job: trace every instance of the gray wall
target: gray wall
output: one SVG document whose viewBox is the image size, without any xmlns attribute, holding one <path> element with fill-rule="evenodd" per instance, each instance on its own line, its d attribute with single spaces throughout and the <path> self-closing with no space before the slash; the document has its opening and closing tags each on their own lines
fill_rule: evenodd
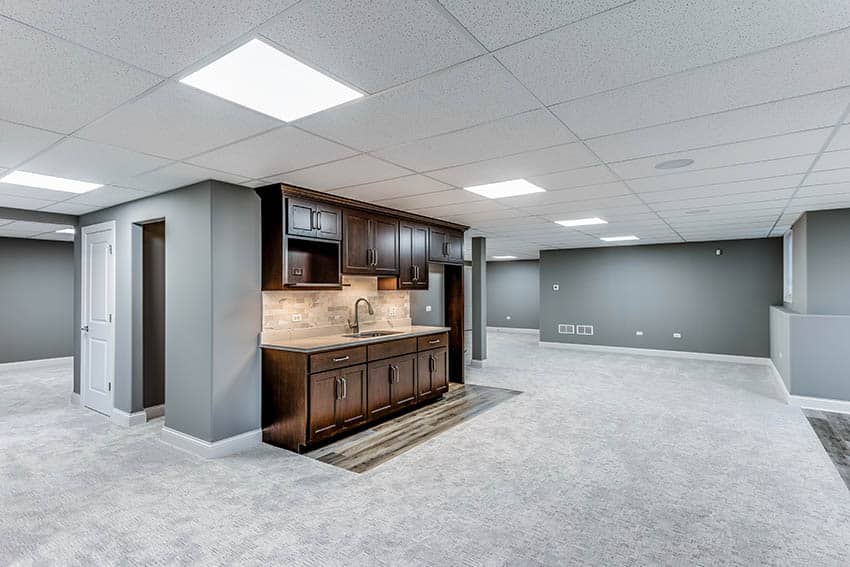
<svg viewBox="0 0 850 567">
<path fill-rule="evenodd" d="M 414 325 L 441 326 L 445 325 L 444 300 L 444 266 L 439 264 L 429 264 L 429 290 L 411 290 L 410 295 L 411 318 Z M 431 306 L 431 312 L 426 311 L 427 306 Z"/>
<path fill-rule="evenodd" d="M 806 227 L 806 257 L 804 265 L 807 275 L 807 303 L 802 312 L 813 314 L 850 315 L 850 209 L 807 212 L 803 221 Z"/>
<path fill-rule="evenodd" d="M 509 261 L 487 262 L 487 326 L 534 329 L 538 329 L 540 325 L 540 288 L 539 279 L 540 269 L 538 260 L 523 260 L 519 261 Z"/>
<path fill-rule="evenodd" d="M 76 326 L 73 312 L 74 296 L 74 243 L 26 239 L 0 238 L 0 318 L 0 363 L 71 356 L 73 352 L 73 338 Z"/>
<path fill-rule="evenodd" d="M 259 200 L 254 191 L 220 182 L 205 182 L 92 213 L 79 218 L 81 226 L 112 220 L 116 221 L 115 259 L 116 263 L 116 340 L 115 407 L 125 411 L 140 411 L 143 406 L 143 388 L 134 369 L 133 355 L 141 341 L 134 334 L 134 313 L 138 315 L 141 298 L 138 274 L 139 260 L 132 251 L 141 249 L 137 242 L 140 230 L 137 223 L 164 218 L 166 225 L 166 315 L 165 384 L 166 426 L 207 441 L 214 441 L 259 427 L 259 368 L 257 347 L 261 321 L 261 304 L 259 270 Z M 75 391 L 79 391 L 79 366 L 75 370 Z M 77 332 L 75 350 L 79 353 L 79 336 Z M 78 293 L 74 308 L 79 315 Z M 77 257 L 77 279 L 79 283 L 79 261 Z"/>
<path fill-rule="evenodd" d="M 807 232 L 807 219 L 805 213 L 792 227 L 793 238 L 792 263 L 792 301 L 789 303 L 785 303 L 785 306 L 794 311 L 800 313 L 806 313 L 808 308 L 807 303 L 808 291 L 807 280 L 808 276 L 807 261 L 807 249 L 808 245 Z"/>
<path fill-rule="evenodd" d="M 614 247 L 540 252 L 541 340 L 548 341 L 755 356 L 769 356 L 769 307 L 782 302 L 782 240 L 776 238 L 684 244 Z M 595 325 L 595 336 L 562 335 L 556 332 L 558 323 Z M 673 332 L 682 332 L 683 339 L 672 339 Z M 557 282 L 561 291 L 554 292 L 551 285 Z M 715 248 L 722 249 L 723 255 L 715 256 Z M 637 329 L 645 332 L 642 337 L 636 336 Z"/>
</svg>

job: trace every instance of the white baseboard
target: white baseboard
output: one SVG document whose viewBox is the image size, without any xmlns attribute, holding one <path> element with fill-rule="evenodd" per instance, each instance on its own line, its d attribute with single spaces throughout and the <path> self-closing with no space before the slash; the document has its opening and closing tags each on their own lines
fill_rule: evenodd
<svg viewBox="0 0 850 567">
<path fill-rule="evenodd" d="M 804 396 L 790 395 L 790 403 L 795 406 L 802 408 L 830 412 L 850 414 L 850 401 L 810 397 Z"/>
<path fill-rule="evenodd" d="M 523 328 L 502 327 L 488 326 L 487 328 L 488 332 L 504 333 L 523 334 L 530 334 L 539 335 L 540 332 L 539 329 Z"/>
<path fill-rule="evenodd" d="M 192 436 L 164 426 L 162 430 L 162 441 L 177 448 L 204 458 L 219 458 L 243 451 L 259 445 L 262 441 L 262 429 L 257 429 L 214 442 L 205 441 Z"/>
<path fill-rule="evenodd" d="M 485 360 L 479 360 L 473 359 L 469 362 L 468 366 L 474 368 L 484 368 L 485 364 Z"/>
<path fill-rule="evenodd" d="M 149 407 L 144 409 L 146 416 L 147 421 L 149 421 L 161 417 L 165 415 L 165 404 L 160 404 L 158 405 Z"/>
<path fill-rule="evenodd" d="M 786 404 L 791 404 L 791 396 L 780 373 L 771 359 L 769 359 L 769 367 L 776 381 L 776 388 L 782 401 Z"/>
<path fill-rule="evenodd" d="M 63 363 L 72 362 L 74 358 L 72 355 L 67 357 L 59 357 L 55 358 L 41 359 L 0 363 L 0 369 L 11 369 L 21 367 L 33 367 L 49 366 Z"/>
<path fill-rule="evenodd" d="M 549 348 L 555 348 L 625 354 L 645 356 L 655 356 L 713 361 L 729 362 L 745 364 L 766 365 L 773 364 L 769 358 L 748 356 L 680 351 L 599 345 L 595 345 L 572 343 L 565 343 L 546 341 L 540 341 L 538 346 Z"/>
<path fill-rule="evenodd" d="M 143 424 L 147 422 L 147 416 L 144 411 L 129 413 L 119 409 L 113 408 L 109 419 L 114 423 L 125 427 L 129 427 Z"/>
<path fill-rule="evenodd" d="M 72 391 L 69 396 L 69 404 L 73 406 L 77 406 L 77 407 L 81 406 L 81 401 L 80 394 Z"/>
</svg>

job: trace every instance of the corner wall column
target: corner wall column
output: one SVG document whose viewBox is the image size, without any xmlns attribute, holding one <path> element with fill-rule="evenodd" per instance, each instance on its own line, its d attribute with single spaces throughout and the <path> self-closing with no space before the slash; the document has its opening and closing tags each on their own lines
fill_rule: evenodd
<svg viewBox="0 0 850 567">
<path fill-rule="evenodd" d="M 487 300 L 486 271 L 486 239 L 482 237 L 472 237 L 472 244 L 472 366 L 481 367 L 487 357 L 487 314 L 486 310 Z"/>
</svg>

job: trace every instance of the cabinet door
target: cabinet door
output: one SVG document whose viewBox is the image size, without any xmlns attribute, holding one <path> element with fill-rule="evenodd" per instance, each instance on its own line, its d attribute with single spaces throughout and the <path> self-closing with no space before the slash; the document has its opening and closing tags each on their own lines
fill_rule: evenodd
<svg viewBox="0 0 850 567">
<path fill-rule="evenodd" d="M 374 269 L 373 273 L 381 275 L 397 275 L 399 271 L 398 255 L 399 247 L 398 221 L 394 219 L 383 217 L 373 217 L 372 222 L 373 249 L 372 256 L 373 265 Z"/>
<path fill-rule="evenodd" d="M 414 238 L 415 226 L 403 222 L 399 224 L 399 269 L 398 288 L 407 289 L 415 287 L 416 279 L 416 267 L 414 261 Z"/>
<path fill-rule="evenodd" d="M 368 415 L 369 419 L 381 416 L 392 408 L 391 388 L 392 374 L 388 360 L 368 364 L 367 389 L 367 393 Z"/>
<path fill-rule="evenodd" d="M 342 212 L 339 208 L 319 203 L 315 205 L 314 220 L 314 224 L 316 231 L 316 237 L 331 240 L 340 240 L 342 237 Z"/>
<path fill-rule="evenodd" d="M 433 363 L 430 362 L 431 354 L 430 352 L 419 353 L 417 360 L 417 394 L 420 398 L 431 394 L 433 390 L 432 385 L 432 381 L 431 370 Z"/>
<path fill-rule="evenodd" d="M 412 254 L 412 263 L 416 270 L 414 287 L 420 289 L 428 289 L 429 281 L 428 256 L 428 231 L 427 227 L 421 226 L 415 226 L 413 231 Z"/>
<path fill-rule="evenodd" d="M 395 358 L 390 360 L 390 364 L 394 378 L 391 388 L 392 394 L 392 404 L 397 407 L 406 405 L 416 400 L 416 355 L 407 355 L 407 356 Z"/>
<path fill-rule="evenodd" d="M 448 236 L 446 231 L 440 228 L 430 227 L 429 232 L 429 257 L 431 261 L 441 263 L 446 261 L 447 255 L 445 254 Z"/>
<path fill-rule="evenodd" d="M 448 242 L 447 249 L 447 261 L 453 263 L 463 263 L 463 251 L 464 241 L 463 234 L 459 232 L 449 232 L 447 242 Z"/>
<path fill-rule="evenodd" d="M 361 365 L 344 369 L 339 371 L 340 389 L 336 415 L 339 427 L 349 427 L 366 419 L 366 365 Z"/>
<path fill-rule="evenodd" d="M 337 430 L 336 406 L 339 393 L 339 372 L 331 371 L 310 375 L 309 408 L 309 427 L 311 440 L 318 437 L 322 437 L 331 434 Z"/>
<path fill-rule="evenodd" d="M 448 390 L 448 357 L 446 348 L 432 350 L 428 353 L 432 360 L 431 373 L 431 379 L 433 391 L 438 392 L 443 392 Z"/>
<path fill-rule="evenodd" d="M 309 201 L 288 197 L 286 201 L 287 212 L 286 216 L 287 220 L 287 233 L 291 235 L 312 237 L 316 236 L 316 231 L 314 225 L 314 215 L 316 203 Z"/>
<path fill-rule="evenodd" d="M 372 223 L 368 215 L 346 210 L 343 214 L 343 273 L 354 274 L 374 274 L 374 269 L 372 262 Z"/>
</svg>

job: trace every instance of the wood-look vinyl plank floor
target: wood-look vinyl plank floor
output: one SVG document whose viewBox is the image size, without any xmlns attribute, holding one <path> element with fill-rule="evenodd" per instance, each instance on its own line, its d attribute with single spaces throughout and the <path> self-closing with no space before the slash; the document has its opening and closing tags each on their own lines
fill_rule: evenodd
<svg viewBox="0 0 850 567">
<path fill-rule="evenodd" d="M 464 385 L 452 384 L 449 391 L 439 400 L 424 407 L 375 426 L 362 432 L 306 454 L 311 458 L 357 473 L 366 472 L 426 441 L 521 393 L 515 390 L 468 384 Z"/>
<path fill-rule="evenodd" d="M 850 416 L 838 413 L 805 409 L 804 413 L 846 485 L 850 490 Z"/>
</svg>

